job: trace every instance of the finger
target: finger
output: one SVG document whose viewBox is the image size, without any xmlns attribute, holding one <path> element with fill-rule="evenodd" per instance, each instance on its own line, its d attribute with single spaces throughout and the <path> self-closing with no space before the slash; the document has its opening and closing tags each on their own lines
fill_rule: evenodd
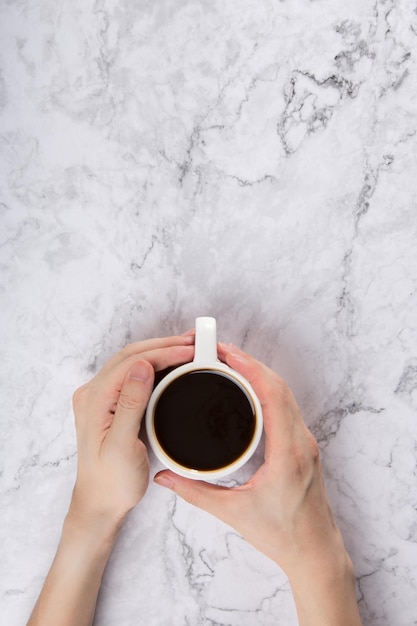
<svg viewBox="0 0 417 626">
<path fill-rule="evenodd" d="M 182 337 L 189 337 L 191 336 L 195 338 L 195 329 L 193 328 L 181 334 Z"/>
<path fill-rule="evenodd" d="M 101 369 L 99 373 L 104 373 L 109 370 L 111 370 L 114 366 L 128 358 L 135 356 L 141 359 L 141 355 L 156 349 L 162 349 L 177 346 L 189 346 L 194 344 L 194 335 L 192 334 L 181 336 L 174 336 L 163 338 L 156 338 L 132 343 L 127 345 L 110 359 Z"/>
<path fill-rule="evenodd" d="M 114 365 L 113 368 L 100 373 L 96 378 L 102 380 L 113 381 L 117 386 L 117 382 L 122 383 L 130 368 L 138 359 L 145 360 L 150 363 L 156 372 L 172 367 L 186 363 L 192 360 L 194 353 L 194 346 L 177 346 L 171 347 L 154 349 L 140 353 L 140 355 L 134 354 Z"/>
<path fill-rule="evenodd" d="M 301 412 L 291 391 L 286 382 L 272 370 L 246 353 L 234 346 L 221 344 L 219 348 L 219 357 L 235 370 L 244 376 L 251 384 L 261 403 L 263 413 L 266 438 L 266 444 L 265 455 L 266 459 L 274 455 L 279 450 L 291 444 L 294 428 L 303 423 Z"/>
<path fill-rule="evenodd" d="M 133 355 L 117 364 L 110 370 L 100 373 L 87 385 L 89 405 L 93 407 L 95 411 L 107 414 L 115 408 L 121 390 L 130 369 L 138 359 L 138 355 Z M 194 346 L 176 346 L 167 348 L 152 350 L 141 354 L 139 359 L 147 361 L 152 366 L 155 371 L 160 371 L 170 367 L 174 367 L 183 364 L 192 360 L 194 353 Z"/>
<path fill-rule="evenodd" d="M 194 355 L 194 345 L 173 346 L 162 348 L 154 349 L 141 353 L 139 356 L 135 354 L 127 358 L 115 366 L 112 372 L 108 372 L 110 376 L 117 372 L 127 373 L 129 369 L 137 359 L 145 360 L 150 363 L 155 371 L 156 372 L 162 371 L 168 368 L 177 366 L 188 362 L 192 360 Z"/>
<path fill-rule="evenodd" d="M 136 441 L 145 409 L 150 397 L 152 390 L 154 374 L 153 369 L 150 364 L 146 361 L 141 360 L 134 363 L 134 365 L 130 368 L 120 392 L 113 421 L 110 430 L 109 436 L 116 439 L 121 443 L 127 445 L 131 440 Z"/>
</svg>

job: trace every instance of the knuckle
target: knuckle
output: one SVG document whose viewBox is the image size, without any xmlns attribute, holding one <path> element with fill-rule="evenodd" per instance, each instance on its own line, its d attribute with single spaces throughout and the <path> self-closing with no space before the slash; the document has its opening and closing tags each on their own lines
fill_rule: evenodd
<svg viewBox="0 0 417 626">
<path fill-rule="evenodd" d="M 305 437 L 300 441 L 298 445 L 295 445 L 291 456 L 290 470 L 292 474 L 294 481 L 307 487 L 313 482 L 314 478 L 317 474 L 320 463 L 320 458 L 319 447 L 316 441 L 309 431 L 305 428 L 306 432 Z"/>
<path fill-rule="evenodd" d="M 132 352 L 132 344 L 130 343 L 128 344 L 126 344 L 119 352 L 120 357 L 124 359 L 130 356 Z"/>
<path fill-rule="evenodd" d="M 320 451 L 319 446 L 316 440 L 310 432 L 309 430 L 308 433 L 308 442 L 310 457 L 314 465 L 317 465 L 320 461 Z"/>
<path fill-rule="evenodd" d="M 289 468 L 291 473 L 292 479 L 293 484 L 301 488 L 308 485 L 311 481 L 313 472 L 310 460 L 300 451 L 296 451 L 293 456 L 292 461 Z"/>
<path fill-rule="evenodd" d="M 280 377 L 276 376 L 273 382 L 273 392 L 275 396 L 276 400 L 280 406 L 287 407 L 292 403 L 292 397 L 293 399 L 292 393 L 287 383 Z"/>
<path fill-rule="evenodd" d="M 119 396 L 118 402 L 118 406 L 122 408 L 122 409 L 131 410 L 138 408 L 140 406 L 141 400 L 140 398 L 129 393 L 122 391 Z"/>
<path fill-rule="evenodd" d="M 89 395 L 90 389 L 88 383 L 78 388 L 74 393 L 72 399 L 73 407 L 77 410 L 82 408 L 85 404 L 87 400 Z"/>
</svg>

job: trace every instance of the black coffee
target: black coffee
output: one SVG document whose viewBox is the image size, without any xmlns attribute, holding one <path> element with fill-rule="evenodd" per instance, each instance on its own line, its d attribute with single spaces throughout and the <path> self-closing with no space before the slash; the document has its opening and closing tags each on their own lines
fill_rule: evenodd
<svg viewBox="0 0 417 626">
<path fill-rule="evenodd" d="M 255 419 L 252 405 L 245 393 L 236 384 L 226 377 L 215 373 L 193 372 L 177 378 L 167 387 L 158 401 L 154 413 L 154 425 L 156 436 L 165 453 L 175 461 L 185 467 L 198 470 L 214 470 L 228 465 L 240 457 L 250 444 L 255 430 Z"/>
</svg>

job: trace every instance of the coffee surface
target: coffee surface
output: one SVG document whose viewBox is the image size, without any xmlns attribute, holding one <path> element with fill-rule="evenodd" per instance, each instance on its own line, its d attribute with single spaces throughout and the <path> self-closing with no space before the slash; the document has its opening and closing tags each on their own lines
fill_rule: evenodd
<svg viewBox="0 0 417 626">
<path fill-rule="evenodd" d="M 214 470 L 228 465 L 240 457 L 250 444 L 255 430 L 255 420 L 252 404 L 242 389 L 228 378 L 219 374 L 203 372 L 194 372 L 182 376 L 171 383 L 162 394 L 155 407 L 154 418 L 155 433 L 162 448 L 173 460 L 185 467 L 198 470 Z"/>
</svg>

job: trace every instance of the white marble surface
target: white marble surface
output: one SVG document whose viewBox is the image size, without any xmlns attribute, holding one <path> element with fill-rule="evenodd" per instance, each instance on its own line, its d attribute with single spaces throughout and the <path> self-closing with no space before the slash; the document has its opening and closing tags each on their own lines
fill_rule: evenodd
<svg viewBox="0 0 417 626">
<path fill-rule="evenodd" d="M 416 468 L 417 348 L 416 325 L 417 251 L 416 165 L 417 149 L 417 8 L 412 0 L 229 0 L 95 0 L 1 0 L 0 5 L 0 104 L 1 482 L 1 623 L 14 626 L 25 623 L 53 556 L 74 479 L 76 448 L 70 396 L 113 353 L 130 340 L 187 330 L 199 313 L 217 316 L 221 340 L 237 343 L 278 370 L 293 387 L 307 422 L 320 443 L 330 497 L 356 568 L 361 612 L 365 626 L 409 626 L 417 623 L 417 493 Z M 152 485 L 145 499 L 129 519 L 107 570 L 95 622 L 99 626 L 239 626 L 297 624 L 293 602 L 285 576 L 226 526 Z"/>
</svg>

